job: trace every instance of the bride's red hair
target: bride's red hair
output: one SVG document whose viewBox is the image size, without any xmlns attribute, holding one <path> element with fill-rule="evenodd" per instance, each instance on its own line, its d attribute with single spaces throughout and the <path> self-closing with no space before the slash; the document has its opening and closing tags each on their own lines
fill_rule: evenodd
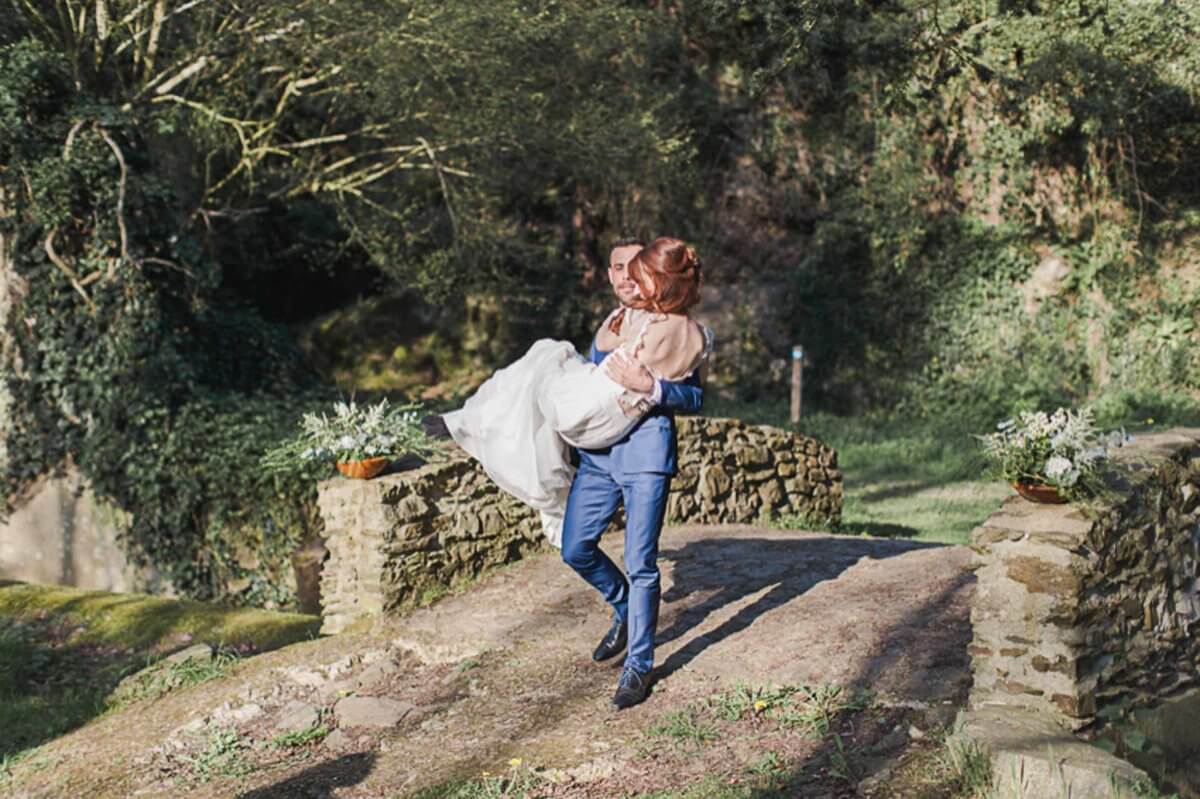
<svg viewBox="0 0 1200 799">
<path fill-rule="evenodd" d="M 634 307 L 653 310 L 662 313 L 685 313 L 700 301 L 699 288 L 701 280 L 701 263 L 694 250 L 680 239 L 666 237 L 660 237 L 641 250 L 627 263 L 627 273 L 638 286 L 644 299 L 630 304 Z"/>
</svg>

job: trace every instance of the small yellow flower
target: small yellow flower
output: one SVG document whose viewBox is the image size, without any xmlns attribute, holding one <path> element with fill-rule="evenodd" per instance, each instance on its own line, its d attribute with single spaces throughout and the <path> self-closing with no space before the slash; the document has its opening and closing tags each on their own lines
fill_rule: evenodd
<svg viewBox="0 0 1200 799">
<path fill-rule="evenodd" d="M 1155 423 L 1155 422 L 1154 418 L 1150 417 L 1145 420 L 1145 424 L 1151 425 Z"/>
<path fill-rule="evenodd" d="M 760 699 L 755 701 L 753 707 L 756 712 L 760 712 L 768 707 L 768 703 L 765 701 Z"/>
<path fill-rule="evenodd" d="M 521 758 L 512 758 L 509 762 L 510 766 L 516 767 L 520 766 L 523 762 Z"/>
</svg>

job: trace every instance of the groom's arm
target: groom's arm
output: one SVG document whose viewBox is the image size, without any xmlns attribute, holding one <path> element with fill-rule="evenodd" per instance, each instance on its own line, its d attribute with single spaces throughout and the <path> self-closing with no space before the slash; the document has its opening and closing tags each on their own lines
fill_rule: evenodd
<svg viewBox="0 0 1200 799">
<path fill-rule="evenodd" d="M 704 388 L 698 370 L 681 382 L 657 380 L 657 405 L 664 408 L 685 413 L 696 413 L 703 407 Z"/>
</svg>

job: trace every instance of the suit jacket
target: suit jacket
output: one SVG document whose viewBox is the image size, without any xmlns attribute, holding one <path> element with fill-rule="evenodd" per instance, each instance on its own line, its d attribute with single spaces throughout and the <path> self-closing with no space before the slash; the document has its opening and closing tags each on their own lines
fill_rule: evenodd
<svg viewBox="0 0 1200 799">
<path fill-rule="evenodd" d="M 615 476 L 638 473 L 676 474 L 677 466 L 676 452 L 677 446 L 674 411 L 693 413 L 702 409 L 704 391 L 697 370 L 683 382 L 661 381 L 662 396 L 658 405 L 639 421 L 625 438 L 607 448 L 596 450 L 579 450 L 580 461 L 588 463 Z M 588 358 L 598 365 L 608 353 L 597 349 L 593 341 Z"/>
</svg>

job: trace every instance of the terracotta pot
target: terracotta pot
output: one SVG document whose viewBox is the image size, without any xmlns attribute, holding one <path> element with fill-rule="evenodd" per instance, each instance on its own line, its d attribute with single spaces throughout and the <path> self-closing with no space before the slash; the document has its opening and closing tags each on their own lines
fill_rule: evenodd
<svg viewBox="0 0 1200 799">
<path fill-rule="evenodd" d="M 1059 494 L 1057 488 L 1053 486 L 1039 483 L 1027 483 L 1013 482 L 1012 485 L 1019 495 L 1031 502 L 1050 504 L 1062 504 L 1068 501 Z"/>
<path fill-rule="evenodd" d="M 337 462 L 336 467 L 340 473 L 349 478 L 362 479 L 370 479 L 376 476 L 385 468 L 389 461 L 388 457 L 376 457 L 362 460 L 346 462 Z"/>
</svg>

